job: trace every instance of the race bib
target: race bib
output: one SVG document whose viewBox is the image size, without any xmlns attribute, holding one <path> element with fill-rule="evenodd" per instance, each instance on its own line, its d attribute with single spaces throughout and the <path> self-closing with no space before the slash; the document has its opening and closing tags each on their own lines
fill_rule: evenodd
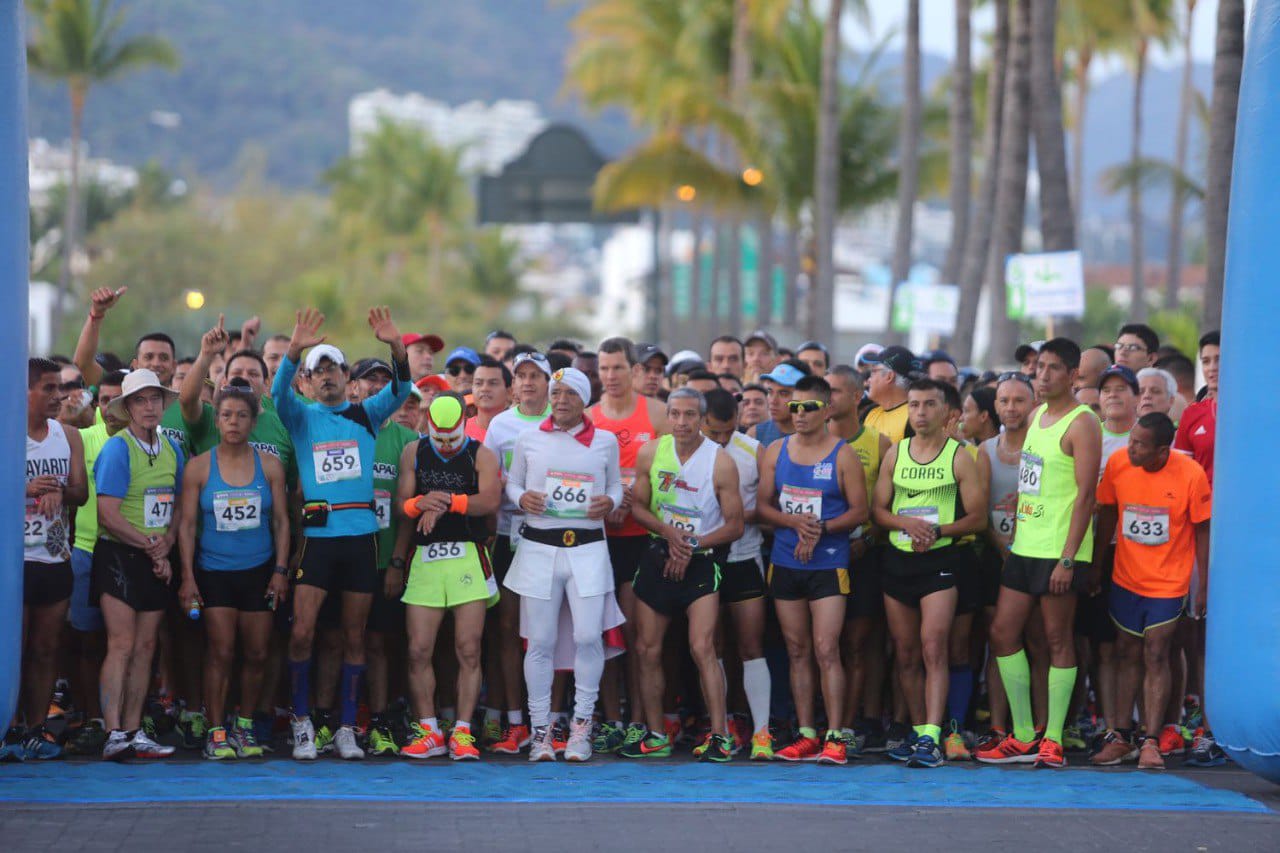
<svg viewBox="0 0 1280 853">
<path fill-rule="evenodd" d="M 437 542 L 418 547 L 419 560 L 423 563 L 439 562 L 463 558 L 467 552 L 467 543 L 459 542 Z"/>
<path fill-rule="evenodd" d="M 691 536 L 697 536 L 701 535 L 700 516 L 700 511 L 667 504 L 663 504 L 660 508 L 661 519 L 663 523 L 675 528 Z"/>
<path fill-rule="evenodd" d="M 1040 496 L 1044 464 L 1043 458 L 1026 451 L 1022 451 L 1018 475 L 1018 493 L 1033 496 Z"/>
<path fill-rule="evenodd" d="M 355 440 L 343 440 L 313 444 L 312 448 L 316 482 L 321 484 L 360 479 L 362 472 L 358 444 Z"/>
<path fill-rule="evenodd" d="M 902 517 L 917 518 L 922 520 L 931 525 L 937 525 L 941 519 L 938 507 L 927 506 L 925 507 L 909 507 L 900 509 L 897 514 Z M 905 531 L 895 530 L 893 536 L 896 542 L 906 545 L 911 543 L 911 538 Z"/>
<path fill-rule="evenodd" d="M 585 518 L 594 480 L 591 475 L 568 472 L 548 471 L 545 483 L 546 504 L 545 515 L 563 518 Z"/>
<path fill-rule="evenodd" d="M 374 493 L 375 497 L 374 509 L 378 524 L 379 529 L 385 530 L 390 528 L 391 520 L 391 495 L 389 491 L 375 489 Z"/>
<path fill-rule="evenodd" d="M 620 478 L 624 486 L 629 489 L 633 487 L 636 480 L 636 470 L 633 468 L 621 468 L 620 473 Z"/>
<path fill-rule="evenodd" d="M 1016 512 L 1010 505 L 999 505 L 992 508 L 990 519 L 993 532 L 999 537 L 1006 540 L 1012 537 L 1015 528 Z"/>
<path fill-rule="evenodd" d="M 40 548 L 46 545 L 48 538 L 50 520 L 39 513 L 36 502 L 28 500 L 26 506 L 24 521 L 24 547 L 28 549 Z"/>
<path fill-rule="evenodd" d="M 213 503 L 217 532 L 232 532 L 255 529 L 261 527 L 261 495 L 255 490 L 215 491 Z"/>
<path fill-rule="evenodd" d="M 1123 535 L 1127 539 L 1138 544 L 1150 546 L 1160 546 L 1168 543 L 1170 538 L 1170 517 L 1168 508 L 1125 504 L 1122 522 Z"/>
<path fill-rule="evenodd" d="M 144 519 L 145 527 L 149 529 L 167 528 L 173 516 L 174 492 L 172 488 L 159 487 L 147 488 L 144 494 Z"/>
<path fill-rule="evenodd" d="M 820 490 L 783 485 L 779 502 L 781 511 L 785 514 L 810 514 L 817 518 L 822 519 L 822 494 Z"/>
</svg>

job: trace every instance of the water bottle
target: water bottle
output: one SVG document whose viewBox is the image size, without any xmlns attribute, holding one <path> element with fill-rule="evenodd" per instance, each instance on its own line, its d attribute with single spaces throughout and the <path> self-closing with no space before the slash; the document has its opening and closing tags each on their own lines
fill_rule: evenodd
<svg viewBox="0 0 1280 853">
<path fill-rule="evenodd" d="M 200 619 L 201 613 L 201 604 L 199 598 L 193 598 L 189 604 L 188 615 L 191 620 L 196 621 Z"/>
</svg>

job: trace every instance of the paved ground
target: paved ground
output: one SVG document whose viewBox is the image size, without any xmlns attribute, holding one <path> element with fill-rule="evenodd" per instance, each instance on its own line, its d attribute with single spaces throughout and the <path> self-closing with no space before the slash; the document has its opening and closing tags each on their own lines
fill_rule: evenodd
<svg viewBox="0 0 1280 853">
<path fill-rule="evenodd" d="M 446 763 L 366 762 L 356 767 L 325 760 L 303 767 L 278 759 L 249 766 L 216 765 L 188 758 L 163 765 L 124 766 L 74 762 L 0 766 L 0 850 L 130 850 L 423 850 L 518 851 L 737 850 L 838 851 L 938 847 L 951 851 L 1268 851 L 1280 851 L 1280 789 L 1238 768 L 1139 775 L 1134 769 L 1071 768 L 1055 773 L 1018 768 L 958 767 L 914 772 L 874 759 L 841 768 L 748 765 L 705 767 L 681 759 L 638 766 L 610 758 L 581 767 L 532 767 L 521 761 L 493 761 L 460 767 Z M 643 803 L 619 801 L 619 791 L 638 792 Z M 810 796 L 822 805 L 778 804 Z M 1028 800 L 1046 803 L 1047 809 L 1024 808 Z M 914 805 L 883 805 L 915 796 Z M 227 799 L 192 802 L 208 795 Z M 256 799 L 234 799 L 237 791 Z"/>
</svg>

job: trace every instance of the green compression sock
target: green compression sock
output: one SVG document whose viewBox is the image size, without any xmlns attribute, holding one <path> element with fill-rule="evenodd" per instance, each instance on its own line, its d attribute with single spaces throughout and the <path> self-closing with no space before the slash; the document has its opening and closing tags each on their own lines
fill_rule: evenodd
<svg viewBox="0 0 1280 853">
<path fill-rule="evenodd" d="M 1049 699 L 1048 718 L 1045 736 L 1061 745 L 1065 720 L 1077 675 L 1077 667 L 1061 668 L 1050 666 L 1048 673 L 1048 687 Z"/>
<path fill-rule="evenodd" d="M 1034 737 L 1034 729 L 1031 706 L 1030 683 L 1031 679 L 1028 659 L 1024 650 L 1021 649 L 1013 654 L 997 658 L 997 663 L 1009 702 L 1010 712 L 1013 723 L 1013 734 L 1016 739 L 1024 743 L 1030 743 Z"/>
</svg>

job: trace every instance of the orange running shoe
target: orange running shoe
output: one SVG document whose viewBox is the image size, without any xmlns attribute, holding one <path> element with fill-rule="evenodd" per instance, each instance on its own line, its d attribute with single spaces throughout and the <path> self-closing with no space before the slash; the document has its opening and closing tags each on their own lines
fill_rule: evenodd
<svg viewBox="0 0 1280 853">
<path fill-rule="evenodd" d="M 823 751 L 823 745 L 815 738 L 800 736 L 791 744 L 776 751 L 774 757 L 778 760 L 795 762 L 802 761 L 815 761 Z"/>
<path fill-rule="evenodd" d="M 515 755 L 520 753 L 530 742 L 532 737 L 529 727 L 524 725 L 508 725 L 501 739 L 488 747 L 489 751 L 493 753 Z"/>
<path fill-rule="evenodd" d="M 827 733 L 821 752 L 817 759 L 818 764 L 839 765 L 847 764 L 847 745 L 843 737 L 838 731 L 832 730 Z"/>
<path fill-rule="evenodd" d="M 1178 726 L 1170 724 L 1163 727 L 1160 732 L 1158 739 L 1158 746 L 1160 755 L 1166 757 L 1172 755 L 1180 755 L 1185 752 L 1186 744 L 1182 734 Z"/>
<path fill-rule="evenodd" d="M 1137 765 L 1139 770 L 1165 770 L 1165 765 L 1161 748 L 1156 738 L 1146 737 L 1141 746 Z"/>
<path fill-rule="evenodd" d="M 410 742 L 400 749 L 400 754 L 408 758 L 423 759 L 444 755 L 448 752 L 443 735 L 436 731 L 423 728 L 420 724 L 415 722 L 410 729 Z"/>
<path fill-rule="evenodd" d="M 1058 769 L 1066 767 L 1067 763 L 1062 745 L 1054 740 L 1044 737 L 1040 743 L 1040 748 L 1035 758 L 1033 766 L 1037 768 L 1043 768 Z"/>
<path fill-rule="evenodd" d="M 475 737 L 469 730 L 465 731 L 455 727 L 448 743 L 448 750 L 449 756 L 453 761 L 466 760 L 478 760 L 480 756 L 479 750 L 475 745 Z"/>
<path fill-rule="evenodd" d="M 664 732 L 671 743 L 674 744 L 682 731 L 682 727 L 681 723 L 678 719 L 674 720 L 668 718 L 664 718 Z"/>
<path fill-rule="evenodd" d="M 1035 762 L 1037 755 L 1037 742 L 1028 743 L 1020 741 L 1011 734 L 1005 736 L 1003 740 L 993 746 L 978 750 L 975 757 L 978 762 L 992 764 L 1027 763 Z"/>
</svg>

